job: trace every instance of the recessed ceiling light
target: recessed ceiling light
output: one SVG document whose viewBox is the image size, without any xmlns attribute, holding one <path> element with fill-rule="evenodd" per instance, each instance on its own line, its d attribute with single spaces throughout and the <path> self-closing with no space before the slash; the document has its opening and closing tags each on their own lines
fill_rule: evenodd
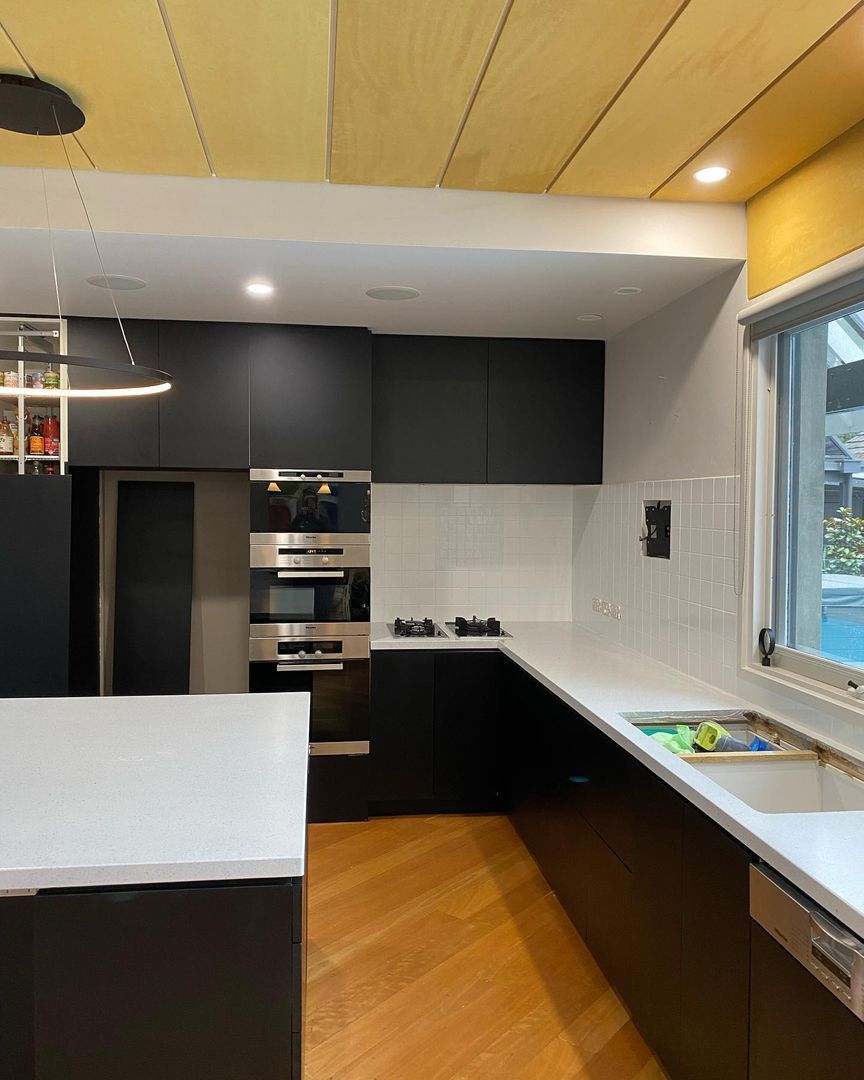
<svg viewBox="0 0 864 1080">
<path fill-rule="evenodd" d="M 584 313 L 576 316 L 576 320 L 587 322 L 600 321 L 604 317 L 600 314 L 594 313 Z"/>
<path fill-rule="evenodd" d="M 247 294 L 258 297 L 266 297 L 272 295 L 274 291 L 274 287 L 270 283 L 254 281 L 247 284 L 245 287 Z"/>
<path fill-rule="evenodd" d="M 403 286 L 380 286 L 371 288 L 366 290 L 366 295 L 372 299 L 393 301 L 408 300 L 416 298 L 420 295 L 419 291 L 415 288 Z"/>
<path fill-rule="evenodd" d="M 142 279 L 133 276 L 113 274 L 91 276 L 86 279 L 88 283 L 96 287 L 117 291 L 142 289 L 147 287 L 147 282 Z"/>
<path fill-rule="evenodd" d="M 730 170 L 722 166 L 710 166 L 698 170 L 693 174 L 695 179 L 700 183 L 709 184 L 716 183 L 725 179 L 730 175 Z"/>
<path fill-rule="evenodd" d="M 622 286 L 615 290 L 616 295 L 626 296 L 640 294 L 642 291 L 641 287 L 633 286 Z"/>
</svg>

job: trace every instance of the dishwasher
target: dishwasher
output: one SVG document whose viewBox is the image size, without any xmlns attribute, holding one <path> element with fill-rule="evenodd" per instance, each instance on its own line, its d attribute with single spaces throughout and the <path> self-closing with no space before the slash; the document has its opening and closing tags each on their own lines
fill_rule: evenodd
<svg viewBox="0 0 864 1080">
<path fill-rule="evenodd" d="M 750 1080 L 849 1080 L 864 1076 L 864 942 L 773 870 L 754 864 L 750 871 L 751 952 L 750 1031 Z"/>
</svg>

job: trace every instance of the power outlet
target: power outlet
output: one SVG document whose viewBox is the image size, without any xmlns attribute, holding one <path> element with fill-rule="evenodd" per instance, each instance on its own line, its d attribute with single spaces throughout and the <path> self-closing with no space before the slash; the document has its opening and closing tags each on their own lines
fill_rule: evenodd
<svg viewBox="0 0 864 1080">
<path fill-rule="evenodd" d="M 622 605 L 609 601 L 600 599 L 596 597 L 592 599 L 592 610 L 596 613 L 619 620 L 622 618 Z"/>
</svg>

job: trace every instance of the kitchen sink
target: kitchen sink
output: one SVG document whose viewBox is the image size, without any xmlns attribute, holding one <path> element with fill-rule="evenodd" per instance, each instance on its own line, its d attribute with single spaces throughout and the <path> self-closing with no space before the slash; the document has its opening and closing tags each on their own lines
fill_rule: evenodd
<svg viewBox="0 0 864 1080">
<path fill-rule="evenodd" d="M 684 724 L 694 729 L 703 721 L 711 720 L 720 724 L 736 737 L 748 742 L 758 735 L 772 746 L 768 751 L 732 753 L 697 753 L 677 755 L 754 809 L 766 813 L 792 813 L 864 811 L 864 763 L 847 758 L 776 722 L 750 711 L 718 712 L 707 713 L 623 713 L 623 717 L 647 734 L 659 730 L 674 730 L 677 725 Z"/>
</svg>

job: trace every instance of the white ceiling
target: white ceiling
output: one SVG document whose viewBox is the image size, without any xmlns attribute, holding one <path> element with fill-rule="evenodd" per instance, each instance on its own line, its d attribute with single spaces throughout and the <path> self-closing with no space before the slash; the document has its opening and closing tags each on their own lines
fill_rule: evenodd
<svg viewBox="0 0 864 1080">
<path fill-rule="evenodd" d="M 740 260 L 686 256 L 329 243 L 223 237 L 102 233 L 99 240 L 107 272 L 141 277 L 149 283 L 147 289 L 116 294 L 123 317 L 369 326 L 375 332 L 496 336 L 609 338 L 734 265 Z M 52 314 L 56 311 L 48 235 L 45 230 L 0 228 L 0 311 L 10 314 Z M 54 233 L 64 314 L 107 316 L 113 314 L 107 291 L 90 286 L 85 279 L 100 272 L 91 238 L 86 232 L 67 230 Z M 414 286 L 422 293 L 418 299 L 398 302 L 375 301 L 364 296 L 368 287 L 393 284 Z M 273 298 L 261 301 L 245 295 L 243 284 L 251 278 L 269 280 L 276 288 Z M 636 285 L 644 290 L 637 296 L 615 296 L 615 288 Z M 587 312 L 603 314 L 603 322 L 580 322 L 575 316 Z"/>
</svg>

